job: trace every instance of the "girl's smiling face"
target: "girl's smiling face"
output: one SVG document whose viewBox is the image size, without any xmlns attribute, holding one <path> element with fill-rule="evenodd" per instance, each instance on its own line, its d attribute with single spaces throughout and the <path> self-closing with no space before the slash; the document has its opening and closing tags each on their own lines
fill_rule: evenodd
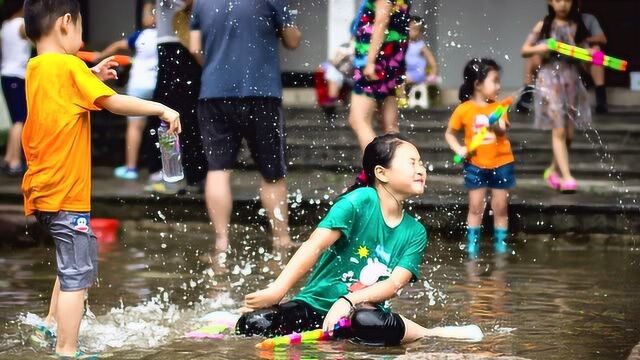
<svg viewBox="0 0 640 360">
<path fill-rule="evenodd" d="M 426 171 L 417 148 L 413 144 L 406 142 L 402 142 L 396 149 L 389 168 L 384 168 L 380 166 L 376 169 L 376 174 L 380 182 L 391 191 L 405 198 L 416 196 L 424 193 L 426 178 Z"/>
</svg>

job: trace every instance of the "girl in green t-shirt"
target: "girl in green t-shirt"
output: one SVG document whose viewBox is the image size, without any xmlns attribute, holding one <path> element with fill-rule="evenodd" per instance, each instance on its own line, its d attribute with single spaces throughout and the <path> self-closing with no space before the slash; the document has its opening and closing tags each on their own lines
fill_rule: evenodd
<svg viewBox="0 0 640 360">
<path fill-rule="evenodd" d="M 381 345 L 396 345 L 426 336 L 439 335 L 439 329 L 427 329 L 389 310 L 388 303 L 406 284 L 417 279 L 427 241 L 426 232 L 423 226 L 403 210 L 403 201 L 424 193 L 426 172 L 416 146 L 397 134 L 388 134 L 374 139 L 364 150 L 363 167 L 369 184 L 365 187 L 352 189 L 340 197 L 306 242 L 301 246 L 275 281 L 265 289 L 249 294 L 245 298 L 245 307 L 252 311 L 242 316 L 236 327 L 238 333 L 248 335 L 274 336 L 319 328 L 331 330 L 342 317 L 351 317 L 351 327 L 334 335 L 368 344 Z M 312 272 L 302 290 L 291 301 L 281 302 L 289 290 L 313 268 Z"/>
</svg>

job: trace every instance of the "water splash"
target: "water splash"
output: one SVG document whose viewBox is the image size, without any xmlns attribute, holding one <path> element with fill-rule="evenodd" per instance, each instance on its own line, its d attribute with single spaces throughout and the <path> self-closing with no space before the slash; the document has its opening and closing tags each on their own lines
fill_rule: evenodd
<svg viewBox="0 0 640 360">
<path fill-rule="evenodd" d="M 185 332 L 201 324 L 204 316 L 213 311 L 232 308 L 235 304 L 228 293 L 224 293 L 215 298 L 209 299 L 204 299 L 193 307 L 183 309 L 169 301 L 169 294 L 163 289 L 159 287 L 160 293 L 143 303 L 133 306 L 125 306 L 121 301 L 120 306 L 111 308 L 106 314 L 92 317 L 85 316 L 81 324 L 79 340 L 81 347 L 93 352 L 107 352 L 131 349 L 151 349 L 171 342 L 184 336 Z M 44 323 L 44 319 L 34 313 L 25 313 L 18 316 L 19 324 L 35 327 Z"/>
</svg>

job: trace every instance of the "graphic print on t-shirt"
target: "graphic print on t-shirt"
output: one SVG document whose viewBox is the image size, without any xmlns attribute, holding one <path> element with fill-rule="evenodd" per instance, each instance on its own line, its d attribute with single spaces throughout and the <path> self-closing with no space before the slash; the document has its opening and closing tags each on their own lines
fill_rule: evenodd
<svg viewBox="0 0 640 360">
<path fill-rule="evenodd" d="M 361 269 L 356 279 L 353 270 L 343 274 L 342 279 L 347 285 L 350 292 L 354 292 L 375 284 L 382 277 L 387 277 L 391 274 L 389 268 L 365 246 L 360 246 L 357 250 L 357 256 L 350 258 L 350 261 L 359 265 L 366 264 Z M 381 249 L 376 249 L 377 254 Z"/>
<path fill-rule="evenodd" d="M 475 116 L 473 130 L 474 128 L 474 135 L 478 133 L 485 127 L 489 126 L 489 118 L 483 114 L 479 114 Z M 482 143 L 483 145 L 495 143 L 497 139 L 495 134 L 491 131 L 487 131 L 484 139 Z"/>
</svg>

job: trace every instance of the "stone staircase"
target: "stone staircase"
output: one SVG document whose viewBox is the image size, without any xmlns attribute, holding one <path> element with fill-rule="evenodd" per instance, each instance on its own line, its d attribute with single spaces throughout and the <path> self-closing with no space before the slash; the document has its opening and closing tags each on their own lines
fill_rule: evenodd
<svg viewBox="0 0 640 360">
<path fill-rule="evenodd" d="M 571 165 L 576 177 L 601 180 L 640 179 L 640 168 L 635 164 L 640 158 L 640 112 L 618 112 L 605 115 L 595 116 L 592 128 L 577 132 L 571 152 Z M 290 109 L 285 111 L 289 163 L 292 171 L 303 169 L 341 170 L 358 168 L 360 161 L 359 150 L 354 136 L 346 121 L 347 111 L 339 111 L 333 120 L 329 120 L 317 109 Z M 444 110 L 408 111 L 402 113 L 401 132 L 411 138 L 418 147 L 430 170 L 438 174 L 457 174 L 461 169 L 451 163 L 452 155 L 443 138 L 450 111 Z M 512 126 L 509 135 L 516 160 L 518 176 L 539 176 L 551 159 L 550 133 L 532 129 L 533 117 L 511 113 Z M 124 134 L 125 120 L 105 113 L 100 113 L 94 116 L 93 126 L 94 164 L 98 166 L 116 166 L 121 164 L 124 158 Z M 239 159 L 241 167 L 254 169 L 249 154 L 245 149 Z"/>
</svg>

